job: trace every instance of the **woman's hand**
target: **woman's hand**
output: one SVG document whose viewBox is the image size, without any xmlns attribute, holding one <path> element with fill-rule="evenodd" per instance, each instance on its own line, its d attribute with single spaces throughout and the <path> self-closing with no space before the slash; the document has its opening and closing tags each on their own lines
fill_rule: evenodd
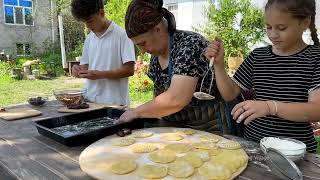
<svg viewBox="0 0 320 180">
<path fill-rule="evenodd" d="M 206 50 L 205 55 L 209 62 L 213 57 L 214 59 L 214 66 L 218 66 L 220 68 L 224 68 L 224 47 L 223 42 L 219 39 L 217 38 L 209 44 Z"/>
<path fill-rule="evenodd" d="M 137 113 L 134 112 L 134 110 L 128 110 L 126 111 L 121 115 L 117 121 L 117 123 L 122 123 L 129 122 L 137 118 L 138 118 Z"/>
<path fill-rule="evenodd" d="M 267 101 L 258 101 L 248 100 L 250 101 L 245 101 L 238 104 L 232 109 L 231 114 L 232 115 L 234 120 L 237 120 L 237 123 L 239 123 L 244 120 L 245 120 L 244 124 L 246 125 L 252 121 L 258 118 L 267 116 L 271 114 L 271 108 Z"/>
</svg>

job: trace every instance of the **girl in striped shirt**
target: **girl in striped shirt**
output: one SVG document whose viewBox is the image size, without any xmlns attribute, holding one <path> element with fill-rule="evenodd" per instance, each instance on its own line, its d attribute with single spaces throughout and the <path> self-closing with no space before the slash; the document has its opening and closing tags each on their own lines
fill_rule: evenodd
<svg viewBox="0 0 320 180">
<path fill-rule="evenodd" d="M 257 141 L 264 137 L 287 137 L 299 140 L 303 142 L 307 145 L 307 151 L 312 152 L 316 151 L 316 142 L 309 122 L 315 122 L 320 120 L 320 48 L 315 26 L 315 0 L 268 0 L 265 9 L 265 19 L 268 37 L 273 44 L 269 46 L 255 49 L 249 55 L 232 78 L 227 75 L 224 68 L 224 51 L 223 42 L 218 40 L 211 42 L 206 51 L 206 57 L 210 59 L 215 56 L 214 67 L 217 85 L 220 92 L 224 99 L 229 101 L 237 97 L 243 91 L 253 89 L 254 93 L 254 100 L 245 101 L 238 104 L 233 108 L 232 113 L 234 119 L 239 123 L 244 121 L 245 127 L 244 137 Z M 309 45 L 305 44 L 302 38 L 302 33 L 309 28 L 310 29 L 312 38 L 314 45 Z"/>
</svg>

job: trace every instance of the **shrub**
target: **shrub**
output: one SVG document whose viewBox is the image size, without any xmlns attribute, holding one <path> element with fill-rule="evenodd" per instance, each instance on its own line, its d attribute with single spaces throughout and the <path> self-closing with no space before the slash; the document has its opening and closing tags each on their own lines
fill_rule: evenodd
<svg viewBox="0 0 320 180">
<path fill-rule="evenodd" d="M 6 81 L 11 80 L 10 73 L 11 69 L 15 67 L 14 66 L 13 64 L 10 64 L 6 62 L 0 61 L 0 81 Z"/>
<path fill-rule="evenodd" d="M 212 37 L 218 36 L 223 40 L 225 49 L 225 56 L 233 55 L 237 56 L 239 53 L 239 51 L 246 56 L 250 49 L 250 47 L 261 41 L 265 35 L 265 26 L 263 20 L 263 14 L 262 10 L 256 7 L 251 4 L 251 0 L 218 0 L 218 5 L 213 4 L 211 0 L 209 3 L 209 7 L 206 10 L 206 15 L 208 19 L 208 23 L 198 31 L 202 32 L 210 40 L 214 39 Z"/>
</svg>

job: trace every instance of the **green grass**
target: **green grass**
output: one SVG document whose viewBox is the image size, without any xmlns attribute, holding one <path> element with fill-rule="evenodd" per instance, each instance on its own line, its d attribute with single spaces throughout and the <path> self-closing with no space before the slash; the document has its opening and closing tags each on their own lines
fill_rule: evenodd
<svg viewBox="0 0 320 180">
<path fill-rule="evenodd" d="M 83 81 L 75 78 L 62 76 L 52 80 L 16 80 L 12 79 L 8 76 L 4 75 L 0 77 L 0 106 L 5 106 L 23 103 L 26 103 L 28 96 L 33 95 L 44 95 L 53 98 L 53 89 L 74 88 L 79 88 L 83 87 Z M 149 86 L 147 87 L 143 85 L 141 89 L 136 86 L 140 83 L 137 83 L 139 78 L 134 76 L 130 78 L 130 95 L 131 107 L 135 107 L 139 105 L 152 99 L 153 95 L 152 90 L 149 90 Z"/>
<path fill-rule="evenodd" d="M 83 86 L 83 83 L 80 81 L 74 80 L 74 78 L 68 77 L 61 77 L 51 80 L 15 80 L 8 78 L 0 78 L 0 106 L 7 106 L 9 105 L 22 103 L 26 103 L 27 97 L 31 95 L 43 95 L 51 97 L 53 96 L 53 90 L 55 89 L 68 88 L 79 88 Z"/>
</svg>

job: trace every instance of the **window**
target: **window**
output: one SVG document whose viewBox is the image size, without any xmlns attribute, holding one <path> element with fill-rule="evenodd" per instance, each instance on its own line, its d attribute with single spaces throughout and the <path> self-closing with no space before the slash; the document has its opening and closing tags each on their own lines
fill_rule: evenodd
<svg viewBox="0 0 320 180">
<path fill-rule="evenodd" d="M 20 44 L 16 44 L 17 55 L 30 55 L 31 53 L 31 44 L 27 43 L 26 44 L 22 44 L 18 43 Z"/>
<path fill-rule="evenodd" d="M 32 12 L 32 8 L 33 4 L 32 0 L 4 0 L 4 7 L 5 23 L 9 24 L 26 25 L 33 25 Z"/>
<path fill-rule="evenodd" d="M 167 9 L 173 14 L 176 19 L 178 19 L 178 4 L 176 3 L 172 3 L 174 4 L 168 4 L 167 6 L 168 8 Z"/>
<path fill-rule="evenodd" d="M 23 55 L 24 53 L 24 45 L 22 44 L 17 44 L 17 55 Z"/>
<path fill-rule="evenodd" d="M 171 11 L 175 11 L 178 10 L 178 4 L 168 4 L 168 9 L 171 13 Z"/>
</svg>

